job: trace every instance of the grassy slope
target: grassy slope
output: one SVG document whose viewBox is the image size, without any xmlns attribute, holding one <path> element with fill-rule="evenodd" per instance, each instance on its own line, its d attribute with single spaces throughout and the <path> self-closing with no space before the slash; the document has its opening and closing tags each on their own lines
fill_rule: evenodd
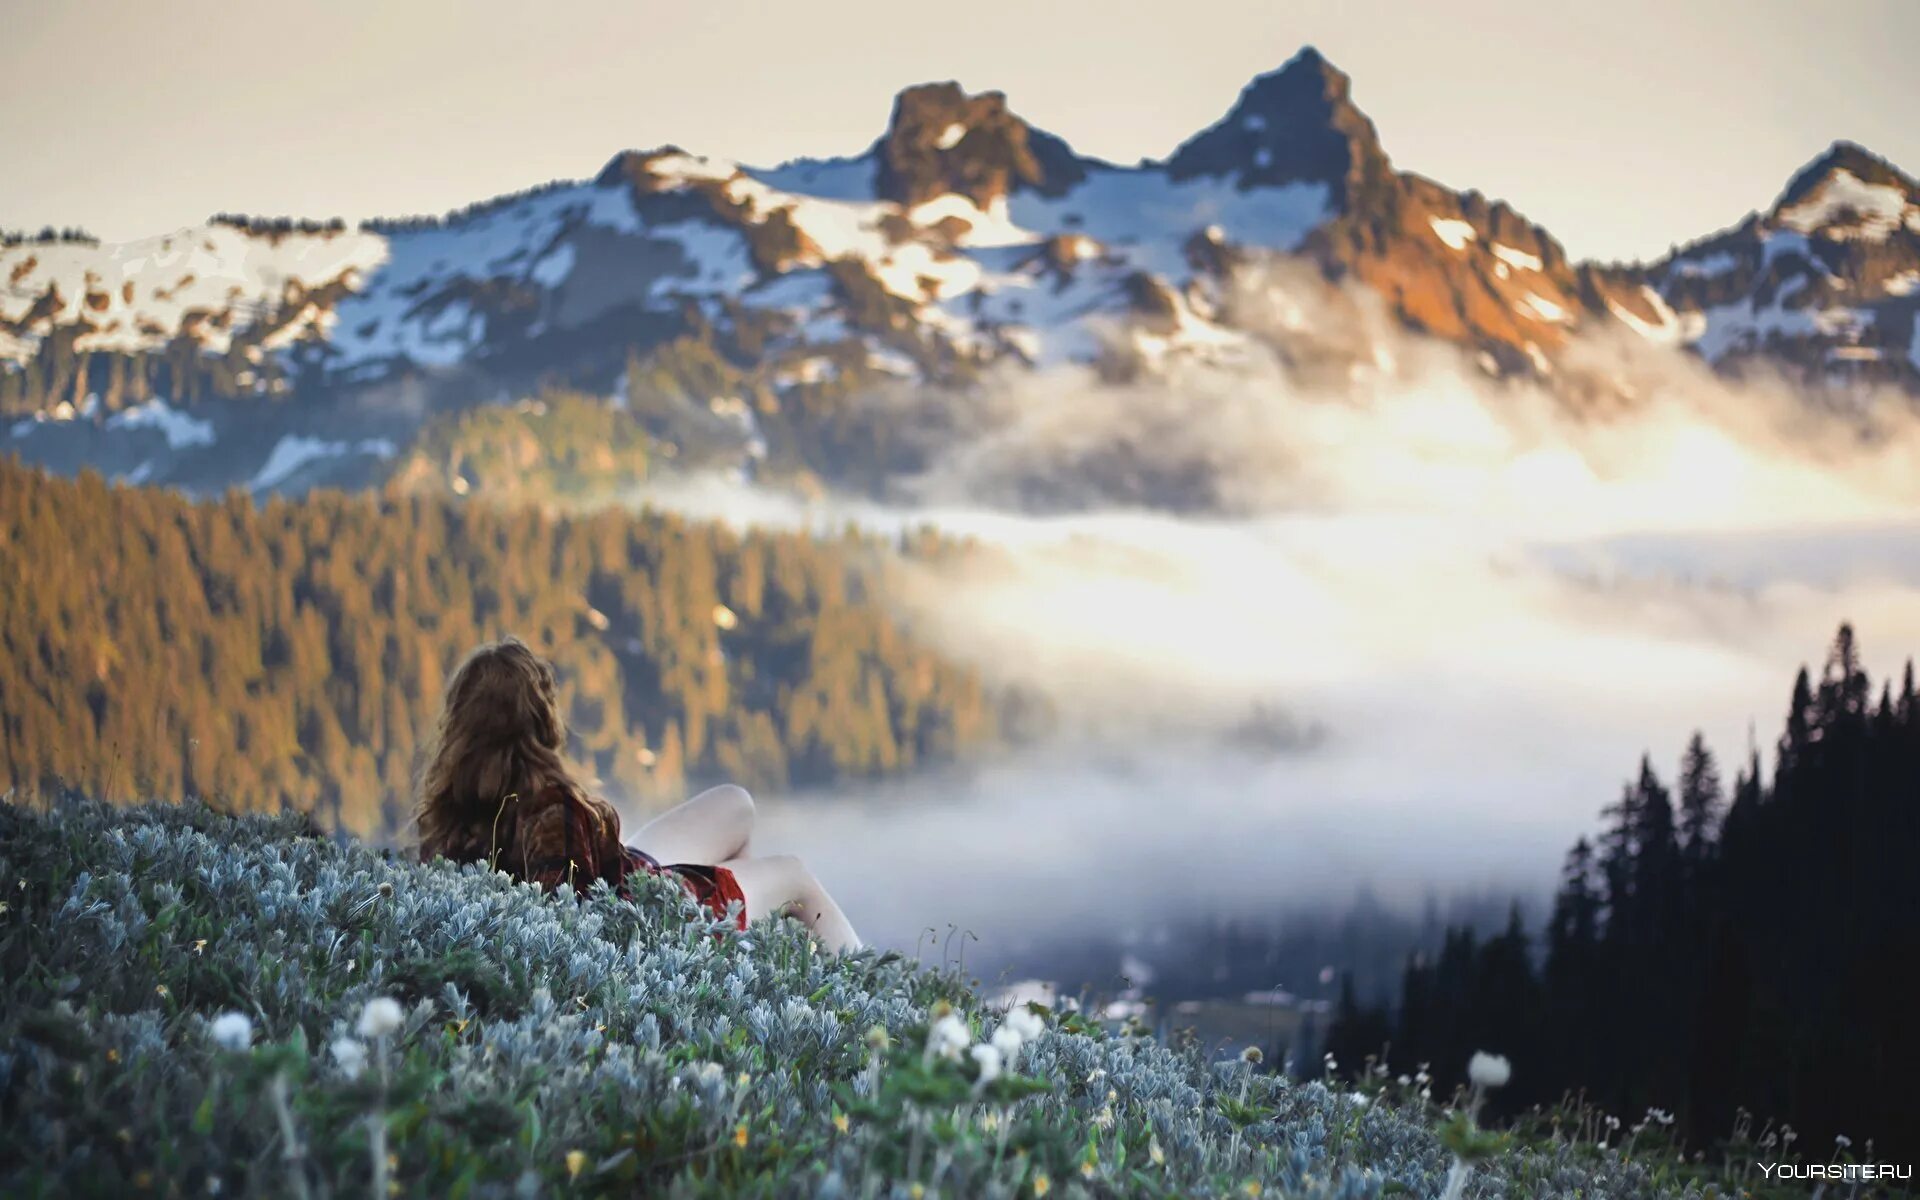
<svg viewBox="0 0 1920 1200">
<path fill-rule="evenodd" d="M 476 868 L 421 867 L 304 834 L 286 821 L 228 818 L 198 807 L 115 810 L 77 803 L 43 816 L 0 806 L 0 1195 L 367 1195 L 384 1137 L 393 1195 L 920 1195 L 1092 1195 L 1437 1196 L 1451 1161 L 1432 1118 L 1173 1051 L 1151 1041 L 1052 1027 L 1019 1060 L 1032 1085 L 1004 1078 L 975 1098 L 970 1064 L 922 1063 L 929 1007 L 948 1000 L 981 1036 L 993 1026 L 961 979 L 887 956 L 822 957 L 793 923 L 760 923 L 746 938 L 715 937 L 671 889 L 638 906 L 605 897 L 561 902 Z M 1562 1145 L 1500 1152 L 1474 1172 L 1468 1196 L 1590 1197 L 1660 1195 L 1641 1167 Z M 373 1044 L 373 1065 L 351 1078 L 330 1052 L 374 996 L 398 997 L 407 1013 L 399 1032 Z M 216 1046 L 208 1022 L 229 1009 L 251 1016 L 257 1039 L 244 1053 Z M 893 1038 L 884 1054 L 871 1049 L 876 1025 Z"/>
</svg>

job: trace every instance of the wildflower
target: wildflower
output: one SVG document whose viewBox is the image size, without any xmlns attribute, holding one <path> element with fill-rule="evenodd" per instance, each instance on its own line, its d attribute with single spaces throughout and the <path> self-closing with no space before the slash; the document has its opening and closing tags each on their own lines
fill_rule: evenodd
<svg viewBox="0 0 1920 1200">
<path fill-rule="evenodd" d="M 747 1124 L 743 1122 L 736 1126 L 733 1137 L 734 1144 L 739 1148 L 746 1148 L 749 1138 Z"/>
<path fill-rule="evenodd" d="M 116 1064 L 120 1061 L 120 1055 L 116 1048 L 109 1048 L 106 1053 L 106 1058 L 109 1063 Z"/>
<path fill-rule="evenodd" d="M 928 1045 L 929 1053 L 945 1059 L 956 1061 L 972 1042 L 971 1034 L 965 1022 L 950 1010 L 936 1020 L 929 1032 Z"/>
<path fill-rule="evenodd" d="M 1002 1073 L 1002 1055 L 1000 1050 L 992 1044 L 979 1044 L 972 1047 L 970 1053 L 979 1066 L 978 1083 L 984 1085 L 991 1082 Z"/>
<path fill-rule="evenodd" d="M 912 1200 L 923 1200 L 926 1193 L 925 1185 L 916 1180 L 911 1186 L 909 1190 L 909 1194 Z"/>
<path fill-rule="evenodd" d="M 1333 1054 L 1329 1053 L 1323 1057 L 1323 1063 L 1325 1072 L 1329 1075 L 1336 1073 L 1338 1069 L 1338 1062 Z"/>
<path fill-rule="evenodd" d="M 1087 1084 L 1092 1084 L 1106 1077 L 1106 1071 L 1102 1068 L 1095 1068 L 1089 1074 L 1086 1079 Z"/>
<path fill-rule="evenodd" d="M 1650 1108 L 1647 1115 L 1649 1119 L 1663 1126 L 1671 1126 L 1675 1119 L 1671 1112 L 1655 1108 Z"/>
<path fill-rule="evenodd" d="M 1023 1040 L 1017 1031 L 1004 1023 L 995 1030 L 990 1039 L 991 1045 L 999 1051 L 1004 1062 L 1011 1066 L 1023 1044 Z"/>
<path fill-rule="evenodd" d="M 1051 1189 L 1051 1181 L 1046 1173 L 1042 1172 L 1036 1174 L 1032 1182 L 1033 1195 L 1037 1198 L 1045 1197 Z"/>
<path fill-rule="evenodd" d="M 213 1040 L 224 1049 L 236 1052 L 244 1051 L 250 1048 L 254 1034 L 252 1020 L 244 1014 L 237 1012 L 226 1012 L 215 1018 L 210 1027 L 210 1033 Z"/>
<path fill-rule="evenodd" d="M 842 1112 L 835 1112 L 832 1119 L 833 1126 L 838 1133 L 845 1134 L 849 1132 L 850 1124 L 848 1116 Z"/>
<path fill-rule="evenodd" d="M 1102 1129 L 1110 1128 L 1114 1122 L 1115 1117 L 1111 1105 L 1106 1105 L 1095 1116 L 1092 1122 L 1095 1127 Z"/>
<path fill-rule="evenodd" d="M 384 880 L 378 887 L 378 893 L 384 899 L 389 899 L 393 897 L 394 893 L 394 888 L 392 883 Z"/>
<path fill-rule="evenodd" d="M 890 1044 L 890 1036 L 885 1026 L 875 1025 L 868 1030 L 865 1038 L 866 1044 L 870 1050 L 877 1052 L 884 1052 Z"/>
<path fill-rule="evenodd" d="M 1250 1066 L 1257 1066 L 1263 1061 L 1263 1053 L 1258 1046 L 1249 1046 L 1241 1053 L 1241 1059 Z"/>
<path fill-rule="evenodd" d="M 566 1167 L 569 1179 L 576 1178 L 582 1171 L 586 1165 L 587 1157 L 583 1151 L 575 1149 L 567 1152 L 565 1156 Z"/>
<path fill-rule="evenodd" d="M 1150 1160 L 1154 1166 L 1164 1165 L 1165 1157 L 1163 1149 L 1157 1139 L 1157 1135 L 1150 1136 L 1148 1151 Z"/>
<path fill-rule="evenodd" d="M 737 1076 L 735 1081 L 738 1086 L 743 1087 L 750 1085 L 751 1079 L 749 1073 L 742 1071 Z"/>
<path fill-rule="evenodd" d="M 1004 1025 L 1024 1041 L 1036 1040 L 1045 1030 L 1045 1021 L 1027 1005 L 1021 1004 L 1010 1009 L 1004 1019 Z"/>
<path fill-rule="evenodd" d="M 984 1132 L 991 1133 L 997 1132 L 1000 1125 L 1000 1117 L 998 1111 L 990 1110 L 981 1116 L 981 1127 Z"/>
<path fill-rule="evenodd" d="M 201 938 L 195 940 L 192 944 L 192 953 L 197 956 L 202 955 L 207 944 L 207 939 Z"/>
<path fill-rule="evenodd" d="M 1851 1139 L 1843 1134 L 1835 1136 L 1836 1149 L 1843 1150 L 1850 1148 L 1853 1143 Z"/>
<path fill-rule="evenodd" d="M 343 1036 L 333 1041 L 330 1046 L 330 1052 L 337 1066 L 349 1079 L 357 1078 L 366 1066 L 368 1055 L 367 1049 L 364 1044 L 350 1037 Z"/>
<path fill-rule="evenodd" d="M 1258 1197 L 1261 1193 L 1261 1188 L 1259 1182 L 1253 1179 L 1249 1179 L 1244 1184 L 1242 1189 L 1245 1195 L 1252 1197 Z"/>
<path fill-rule="evenodd" d="M 170 991 L 166 985 L 160 984 L 155 989 L 156 995 L 162 998 L 166 998 L 170 996 Z"/>
<path fill-rule="evenodd" d="M 1493 1089 L 1504 1086 L 1508 1083 L 1511 1073 L 1510 1063 L 1506 1057 L 1477 1051 L 1470 1060 L 1468 1068 L 1469 1081 L 1477 1088 Z"/>
<path fill-rule="evenodd" d="M 1410 1086 L 1412 1081 L 1409 1076 L 1402 1074 L 1396 1078 L 1396 1083 L 1403 1088 Z"/>
<path fill-rule="evenodd" d="M 398 1002 L 388 997 L 376 997 L 366 1003 L 356 1027 L 362 1038 L 381 1038 L 396 1032 L 402 1024 L 403 1012 Z"/>
</svg>

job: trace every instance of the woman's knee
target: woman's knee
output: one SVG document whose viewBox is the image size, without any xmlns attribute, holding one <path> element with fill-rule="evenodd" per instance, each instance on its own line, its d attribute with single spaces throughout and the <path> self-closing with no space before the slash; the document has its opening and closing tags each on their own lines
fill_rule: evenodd
<svg viewBox="0 0 1920 1200">
<path fill-rule="evenodd" d="M 723 784 L 708 789 L 700 794 L 697 798 L 703 806 L 710 806 L 730 820 L 743 826 L 750 826 L 755 818 L 755 804 L 750 794 L 742 787 L 732 784 Z"/>
</svg>

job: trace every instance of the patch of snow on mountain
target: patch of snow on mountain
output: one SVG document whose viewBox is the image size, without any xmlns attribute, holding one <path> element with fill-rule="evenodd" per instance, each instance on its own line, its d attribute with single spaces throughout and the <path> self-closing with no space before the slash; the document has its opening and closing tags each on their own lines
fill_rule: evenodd
<svg viewBox="0 0 1920 1200">
<path fill-rule="evenodd" d="M 1738 266 L 1740 261 L 1733 253 L 1721 251 L 1699 258 L 1683 258 L 1676 261 L 1672 269 L 1674 275 L 1682 277 L 1707 277 L 1720 275 Z"/>
<path fill-rule="evenodd" d="M 273 487 L 289 478 L 297 471 L 319 459 L 357 453 L 382 458 L 392 458 L 398 450 L 392 441 L 382 438 L 363 439 L 357 442 L 327 440 L 298 434 L 286 434 L 279 439 L 265 462 L 249 483 L 251 489 L 257 491 Z"/>
<path fill-rule="evenodd" d="M 1540 257 L 1495 241 L 1491 246 L 1493 254 L 1507 264 L 1521 269 L 1539 272 L 1543 270 L 1543 263 Z"/>
<path fill-rule="evenodd" d="M 943 151 L 951 149 L 964 139 L 967 132 L 966 125 L 957 121 L 948 125 L 942 132 L 935 144 L 936 148 Z"/>
<path fill-rule="evenodd" d="M 173 408 L 158 397 L 143 404 L 127 408 L 108 418 L 105 424 L 108 429 L 154 429 L 163 436 L 169 448 L 174 450 L 213 445 L 216 439 L 212 423 Z"/>
<path fill-rule="evenodd" d="M 1683 324 L 1672 309 L 1660 295 L 1651 288 L 1642 286 L 1641 295 L 1655 311 L 1659 319 L 1658 323 L 1648 322 L 1609 297 L 1606 304 L 1612 314 L 1640 336 L 1656 343 L 1670 345 L 1679 343 L 1685 334 Z"/>
<path fill-rule="evenodd" d="M 1437 238 L 1451 249 L 1457 251 L 1463 251 L 1477 236 L 1472 224 L 1462 220 L 1437 217 L 1431 217 L 1430 222 L 1431 227 Z"/>
<path fill-rule="evenodd" d="M 1017 226 L 1046 233 L 1081 232 L 1091 236 L 1135 266 L 1172 279 L 1187 271 L 1183 245 L 1188 237 L 1212 224 L 1220 227 L 1227 238 L 1240 244 L 1290 251 L 1330 215 L 1329 192 L 1325 184 L 1298 182 L 1281 186 L 1241 189 L 1228 177 L 1199 177 L 1176 183 L 1158 169 L 1096 168 L 1067 195 L 1054 198 L 1023 190 L 1010 199 L 1010 214 Z"/>
<path fill-rule="evenodd" d="M 909 209 L 905 214 L 916 227 L 930 228 L 950 219 L 966 223 L 968 230 L 956 239 L 956 245 L 972 248 L 985 248 L 1032 244 L 1039 240 L 1039 234 L 1014 223 L 1005 197 L 996 197 L 986 209 L 981 209 L 968 197 L 955 193 L 947 193 Z"/>
<path fill-rule="evenodd" d="M 529 272 L 529 278 L 549 288 L 555 288 L 565 281 L 571 273 L 575 263 L 576 251 L 570 243 L 560 243 L 535 263 Z"/>
<path fill-rule="evenodd" d="M 1540 319 L 1552 322 L 1564 322 L 1568 320 L 1567 310 L 1561 305 L 1530 291 L 1523 296 L 1523 303 Z"/>
<path fill-rule="evenodd" d="M 396 232 L 387 242 L 388 260 L 361 290 L 343 300 L 337 308 L 333 344 L 343 363 L 405 358 L 423 365 L 444 365 L 461 357 L 485 324 L 463 300 L 434 300 L 443 289 L 463 281 L 478 283 L 504 278 L 529 280 L 550 287 L 546 280 L 561 279 L 562 235 L 587 225 L 629 236 L 645 232 L 626 190 L 578 184 L 527 196 L 434 228 Z M 542 247 L 555 247 L 537 262 L 528 260 Z"/>
<path fill-rule="evenodd" d="M 1696 315 L 1687 332 L 1687 339 L 1709 363 L 1717 363 L 1732 351 L 1746 352 L 1761 348 L 1772 337 L 1807 337 L 1818 331 L 1813 315 L 1805 309 L 1788 309 L 1776 304 L 1757 306 L 1750 301 L 1737 301 L 1730 304 L 1711 307 Z"/>
<path fill-rule="evenodd" d="M 0 318 L 17 323 L 54 287 L 61 302 L 47 319 L 62 326 L 84 319 L 94 330 L 78 337 L 75 349 L 130 352 L 161 348 L 182 331 L 191 313 L 235 313 L 229 329 L 202 321 L 199 335 L 206 346 L 223 353 L 230 345 L 230 332 L 274 315 L 289 285 L 311 288 L 371 271 L 387 258 L 386 239 L 361 232 L 255 234 L 223 223 L 186 227 L 169 234 L 123 243 L 20 243 L 0 248 L 0 275 L 10 282 L 0 293 Z M 0 344 L 0 357 L 23 358 L 26 342 L 11 338 Z"/>
<path fill-rule="evenodd" d="M 1884 294 L 1891 296 L 1904 296 L 1912 294 L 1916 289 L 1920 289 L 1920 270 L 1909 270 L 1886 281 L 1883 287 Z"/>
<path fill-rule="evenodd" d="M 1842 168 L 1827 178 L 1808 196 L 1790 208 L 1781 210 L 1776 216 L 1779 223 L 1804 233 L 1820 232 L 1827 237 L 1839 240 L 1882 240 L 1897 229 L 1909 215 L 1910 203 L 1905 193 L 1896 186 L 1868 183 Z"/>
<path fill-rule="evenodd" d="M 769 187 L 780 191 L 800 193 L 823 199 L 854 201 L 875 199 L 874 183 L 875 167 L 871 158 L 861 158 L 799 159 L 768 169 L 743 168 L 749 176 Z"/>
</svg>

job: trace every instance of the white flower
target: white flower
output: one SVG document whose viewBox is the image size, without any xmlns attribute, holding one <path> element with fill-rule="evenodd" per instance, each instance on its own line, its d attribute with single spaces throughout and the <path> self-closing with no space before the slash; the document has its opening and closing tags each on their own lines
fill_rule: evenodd
<svg viewBox="0 0 1920 1200">
<path fill-rule="evenodd" d="M 1023 1040 L 1019 1033 L 1003 1023 L 991 1036 L 990 1041 L 993 1047 L 999 1051 L 1004 1061 L 1011 1066 L 1023 1045 Z"/>
<path fill-rule="evenodd" d="M 368 1052 L 364 1044 L 350 1037 L 343 1036 L 331 1042 L 330 1051 L 337 1066 L 349 1078 L 357 1078 L 364 1069 L 367 1062 Z"/>
<path fill-rule="evenodd" d="M 1503 1056 L 1477 1051 L 1470 1060 L 1468 1067 L 1468 1076 L 1471 1083 L 1478 1088 L 1494 1089 L 1506 1085 L 1510 1079 L 1511 1071 L 1509 1060 Z"/>
<path fill-rule="evenodd" d="M 979 1044 L 971 1047 L 971 1055 L 979 1065 L 978 1083 L 985 1084 L 991 1082 L 1000 1075 L 1002 1068 L 1002 1053 L 996 1046 L 991 1044 Z"/>
<path fill-rule="evenodd" d="M 1034 1041 L 1045 1031 L 1045 1021 L 1026 1004 L 1015 1005 L 1008 1011 L 1004 1019 L 1004 1025 L 1024 1041 Z"/>
<path fill-rule="evenodd" d="M 1093 1117 L 1093 1123 L 1096 1127 L 1104 1129 L 1112 1127 L 1115 1117 L 1111 1105 L 1106 1105 Z"/>
<path fill-rule="evenodd" d="M 957 1061 L 972 1042 L 971 1034 L 965 1022 L 957 1015 L 950 1012 L 938 1019 L 929 1031 L 928 1048 L 930 1052 L 942 1058 Z"/>
<path fill-rule="evenodd" d="M 226 1012 L 215 1018 L 210 1027 L 211 1038 L 219 1045 L 230 1051 L 241 1052 L 250 1048 L 253 1038 L 253 1023 L 249 1017 L 239 1012 Z"/>
<path fill-rule="evenodd" d="M 402 1026 L 403 1012 L 397 1001 L 388 997 L 377 997 L 367 1002 L 358 1021 L 357 1032 L 364 1038 L 382 1038 L 395 1032 Z"/>
</svg>

